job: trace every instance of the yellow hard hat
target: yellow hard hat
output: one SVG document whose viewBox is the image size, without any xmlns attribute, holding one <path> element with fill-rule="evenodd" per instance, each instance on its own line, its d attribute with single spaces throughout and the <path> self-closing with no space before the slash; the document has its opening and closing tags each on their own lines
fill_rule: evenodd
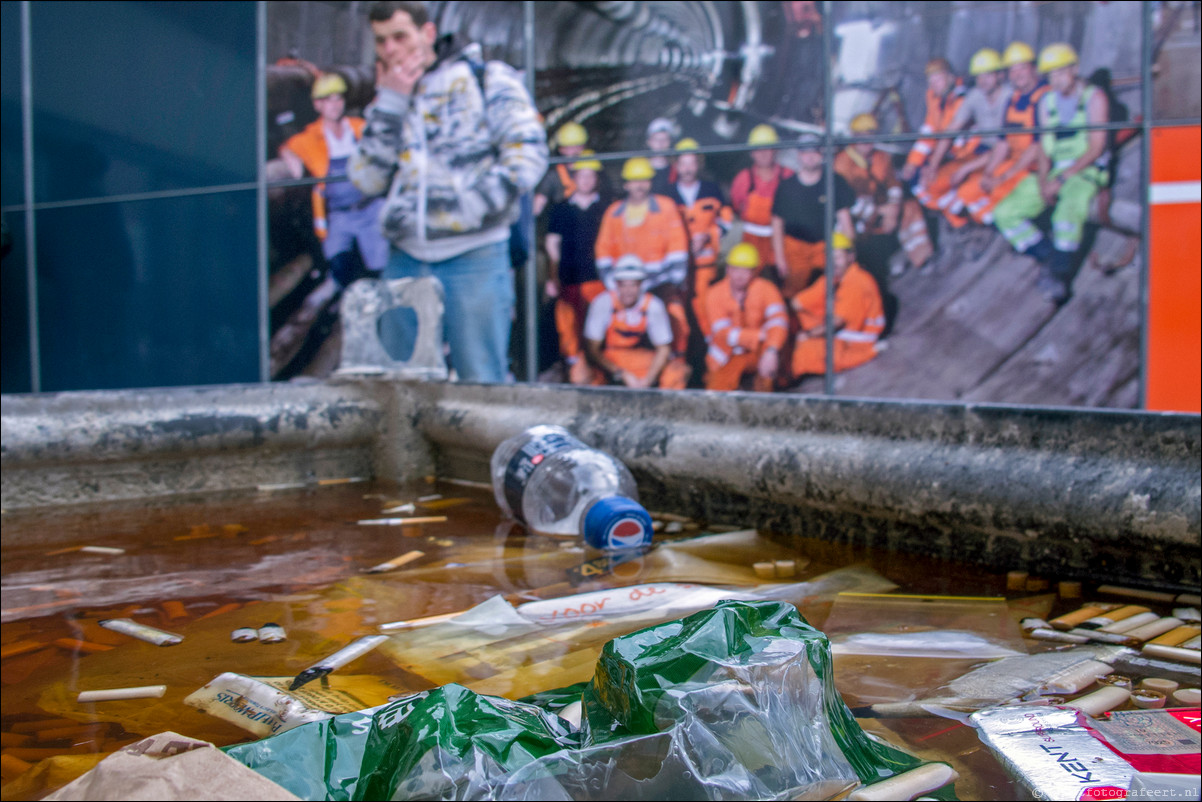
<svg viewBox="0 0 1202 802">
<path fill-rule="evenodd" d="M 568 122 L 559 128 L 556 137 L 556 143 L 560 146 L 577 146 L 587 144 L 588 136 L 586 129 L 578 123 L 574 122 Z"/>
<path fill-rule="evenodd" d="M 847 235 L 841 231 L 836 231 L 832 234 L 831 243 L 833 248 L 843 250 L 850 250 L 854 247 L 852 241 Z"/>
<path fill-rule="evenodd" d="M 865 112 L 857 115 L 850 121 L 849 128 L 852 133 L 873 133 L 879 131 L 879 124 L 874 114 Z"/>
<path fill-rule="evenodd" d="M 1074 48 L 1066 43 L 1054 43 L 1043 48 L 1039 56 L 1037 68 L 1040 73 L 1047 73 L 1057 69 L 1078 63 L 1078 56 Z"/>
<path fill-rule="evenodd" d="M 1034 62 L 1036 58 L 1034 51 L 1029 45 L 1021 41 L 1016 41 L 1008 45 L 1002 55 L 1002 65 L 1007 68 L 1016 64 Z"/>
<path fill-rule="evenodd" d="M 778 144 L 780 140 L 778 134 L 772 126 L 765 124 L 758 124 L 750 132 L 747 145 L 760 146 Z"/>
<path fill-rule="evenodd" d="M 648 159 L 644 157 L 634 157 L 626 161 L 623 166 L 621 173 L 621 178 L 626 181 L 641 180 L 650 180 L 654 178 L 655 174 L 655 170 Z"/>
<path fill-rule="evenodd" d="M 760 268 L 760 258 L 758 250 L 752 245 L 748 243 L 738 243 L 729 252 L 726 259 L 726 263 L 728 267 L 734 267 L 752 269 L 754 270 Z"/>
<path fill-rule="evenodd" d="M 997 71 L 1003 68 L 1001 55 L 995 50 L 991 48 L 982 48 L 973 55 L 970 61 L 969 71 L 971 75 L 976 76 L 983 74 Z"/>
<path fill-rule="evenodd" d="M 345 80 L 339 75 L 335 73 L 328 73 L 322 75 L 316 79 L 312 87 L 311 96 L 314 99 L 321 99 L 336 94 L 346 94 L 348 90 Z"/>
<path fill-rule="evenodd" d="M 694 139 L 690 137 L 686 137 L 678 142 L 675 146 L 676 151 L 696 150 L 700 147 L 698 142 Z"/>
</svg>

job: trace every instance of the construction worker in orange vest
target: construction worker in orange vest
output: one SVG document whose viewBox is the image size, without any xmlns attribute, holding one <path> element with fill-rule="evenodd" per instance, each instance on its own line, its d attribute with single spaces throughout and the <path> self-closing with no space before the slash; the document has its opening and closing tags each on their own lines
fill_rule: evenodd
<svg viewBox="0 0 1202 802">
<path fill-rule="evenodd" d="M 671 195 L 678 204 L 688 232 L 693 271 L 692 292 L 692 308 L 703 336 L 708 336 L 709 328 L 704 298 L 710 286 L 717 278 L 717 265 L 722 237 L 729 229 L 734 216 L 723 195 L 720 185 L 710 180 L 701 178 L 704 157 L 697 152 L 698 144 L 693 138 L 684 138 L 675 147 L 678 153 L 675 163 L 676 180 L 670 185 Z"/>
<path fill-rule="evenodd" d="M 341 287 L 354 280 L 353 251 L 357 246 L 365 268 L 378 275 L 389 259 L 389 246 L 380 229 L 378 219 L 385 200 L 379 197 L 367 198 L 346 178 L 348 159 L 356 153 L 365 125 L 364 118 L 345 116 L 347 82 L 337 73 L 326 73 L 315 79 L 311 92 L 312 102 L 320 117 L 283 143 L 279 150 L 279 155 L 294 178 L 301 178 L 306 171 L 316 178 L 344 179 L 313 185 L 312 204 L 314 230 L 322 245 L 323 254 L 330 265 L 330 277 Z"/>
<path fill-rule="evenodd" d="M 752 164 L 735 175 L 730 188 L 731 205 L 742 223 L 742 241 L 754 246 L 759 253 L 761 266 L 776 263 L 772 247 L 772 202 L 780 181 L 793 177 L 793 171 L 777 163 L 778 150 L 769 147 L 780 142 L 777 132 L 768 124 L 759 124 L 750 131 L 747 144 L 758 148 L 750 152 Z"/>
<path fill-rule="evenodd" d="M 646 273 L 646 289 L 664 300 L 673 323 L 674 349 L 677 354 L 684 354 L 687 348 L 690 327 L 687 321 L 684 304 L 689 249 L 687 233 L 678 205 L 671 197 L 651 193 L 651 183 L 656 171 L 645 157 L 636 157 L 625 161 L 621 174 L 627 194 L 625 199 L 613 203 L 604 213 L 596 245 L 596 266 L 601 279 L 608 289 L 614 289 L 613 271 L 622 255 L 638 256 Z"/>
<path fill-rule="evenodd" d="M 571 176 L 575 189 L 570 197 L 549 207 L 548 212 L 547 231 L 543 240 L 548 259 L 549 276 L 545 288 L 545 294 L 554 300 L 554 314 L 560 353 L 567 365 L 569 381 L 574 384 L 589 384 L 592 380 L 592 372 L 587 363 L 581 339 L 581 330 L 589 304 L 605 289 L 596 270 L 595 245 L 607 204 L 599 190 L 600 161 L 588 158 L 589 151 L 584 152 L 585 158 L 571 165 Z"/>
<path fill-rule="evenodd" d="M 706 301 L 711 327 L 707 351 L 705 385 L 708 390 L 737 390 L 744 375 L 754 373 L 753 389 L 760 392 L 772 392 L 780 371 L 781 351 L 787 342 L 789 326 L 786 304 L 776 285 L 758 275 L 761 263 L 757 249 L 748 242 L 736 244 L 727 256 L 725 277 L 711 286 Z"/>
<path fill-rule="evenodd" d="M 685 389 L 690 372 L 683 358 L 672 355 L 673 334 L 671 321 L 664 302 L 643 288 L 647 276 L 639 257 L 626 254 L 618 260 L 611 275 L 615 288 L 601 294 L 590 304 L 584 327 L 586 350 L 590 362 L 595 368 L 593 384 L 611 383 L 633 388 Z"/>
<path fill-rule="evenodd" d="M 965 181 L 957 192 L 959 202 L 974 221 L 985 224 L 992 224 L 994 207 L 1004 198 L 1029 174 L 1035 163 L 1038 152 L 1029 149 L 1035 139 L 1031 129 L 1035 127 L 1036 108 L 1040 100 L 1048 90 L 1046 82 L 1036 69 L 1034 50 L 1022 41 L 1011 42 L 1002 55 L 1002 64 L 1007 70 L 1012 93 L 1005 111 L 1003 127 L 1011 132 L 991 150 L 989 160 L 981 172 Z"/>
<path fill-rule="evenodd" d="M 934 254 L 922 209 L 913 198 L 905 198 L 902 186 L 895 173 L 891 155 L 877 149 L 871 140 L 853 142 L 835 156 L 834 170 L 845 179 L 856 195 L 856 200 L 850 211 L 856 235 L 869 237 L 895 234 L 911 266 L 922 267 Z M 853 135 L 869 137 L 879 131 L 879 123 L 872 113 L 861 113 L 852 118 L 849 128 Z"/>
<path fill-rule="evenodd" d="M 969 70 L 974 79 L 974 86 L 968 91 L 948 126 L 948 131 L 958 131 L 970 128 L 983 131 L 998 131 L 1002 129 L 1011 91 L 1003 73 L 1004 68 L 1001 55 L 993 48 L 982 48 L 972 56 Z M 970 177 L 979 173 L 991 160 L 991 150 L 1001 142 L 998 137 L 992 136 L 985 139 L 976 139 L 976 148 L 963 148 L 959 156 L 948 163 L 942 164 L 943 157 L 953 145 L 952 140 L 944 139 L 939 141 L 931 157 L 931 163 L 941 164 L 934 179 L 926 188 L 936 208 L 943 212 L 954 228 L 967 224 L 964 203 L 958 199 L 958 190 Z"/>
<path fill-rule="evenodd" d="M 834 302 L 834 343 L 833 363 L 835 372 L 841 372 L 872 360 L 878 354 L 878 341 L 885 325 L 884 311 L 877 284 L 870 274 L 856 263 L 851 239 L 837 230 L 831 237 L 833 278 L 836 283 Z M 795 379 L 807 375 L 825 373 L 827 348 L 826 331 L 826 276 L 792 298 L 791 303 L 798 316 L 800 330 L 796 336 L 792 362 L 792 372 Z"/>
<path fill-rule="evenodd" d="M 941 163 L 933 158 L 938 147 L 942 158 L 949 154 L 954 161 L 968 156 L 976 149 L 976 141 L 958 137 L 951 141 L 950 145 L 939 148 L 942 140 L 926 137 L 916 140 L 901 171 L 902 180 L 912 184 L 915 195 L 925 207 L 935 209 L 937 197 L 927 189 L 936 181 Z M 946 59 L 937 57 L 928 62 L 925 68 L 927 83 L 925 119 L 919 131 L 923 134 L 943 133 L 950 130 L 951 121 L 964 100 L 966 90 Z"/>
<path fill-rule="evenodd" d="M 832 201 L 835 209 L 835 228 L 851 236 L 854 230 L 850 210 L 855 201 L 855 194 L 844 178 L 836 173 L 834 177 L 834 199 L 827 199 L 827 167 L 817 134 L 805 133 L 799 139 L 797 149 L 798 170 L 794 177 L 780 182 L 774 197 L 772 213 L 774 260 L 784 296 L 790 297 L 806 287 L 825 267 L 826 205 Z"/>
</svg>

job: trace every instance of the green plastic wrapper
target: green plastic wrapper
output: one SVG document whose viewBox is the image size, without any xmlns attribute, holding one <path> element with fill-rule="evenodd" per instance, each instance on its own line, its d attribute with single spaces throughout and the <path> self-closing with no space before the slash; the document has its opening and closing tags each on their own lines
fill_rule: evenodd
<svg viewBox="0 0 1202 802">
<path fill-rule="evenodd" d="M 770 601 L 721 601 L 715 608 L 611 640 L 604 648 L 591 683 L 541 693 L 518 701 L 477 694 L 457 684 L 411 695 L 377 708 L 304 725 L 264 740 L 226 748 L 229 755 L 306 799 L 486 799 L 509 800 L 663 799 L 830 799 L 862 783 L 873 783 L 922 764 L 920 760 L 866 736 L 834 688 L 829 642 L 788 604 Z M 583 705 L 579 728 L 557 715 L 578 700 Z M 952 799 L 950 787 L 934 796 Z"/>
</svg>

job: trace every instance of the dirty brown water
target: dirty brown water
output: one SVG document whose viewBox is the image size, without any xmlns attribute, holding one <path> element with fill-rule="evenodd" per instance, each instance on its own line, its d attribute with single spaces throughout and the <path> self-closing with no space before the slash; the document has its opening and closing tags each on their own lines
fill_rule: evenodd
<svg viewBox="0 0 1202 802">
<path fill-rule="evenodd" d="M 594 557 L 570 542 L 530 536 L 500 520 L 490 489 L 445 483 L 408 486 L 356 483 L 248 494 L 176 498 L 169 501 L 6 513 L 3 517 L 2 702 L 0 709 L 5 799 L 38 799 L 94 765 L 102 756 L 141 738 L 167 729 L 223 746 L 253 740 L 245 731 L 183 704 L 183 698 L 227 670 L 253 676 L 290 677 L 383 623 L 461 611 L 501 593 L 513 603 L 644 582 L 638 563 L 569 583 L 569 572 Z M 411 693 L 456 680 L 477 690 L 515 698 L 589 678 L 600 642 L 541 646 L 534 665 L 508 672 L 464 660 L 459 677 L 425 676 L 419 659 L 404 669 L 377 650 L 336 673 L 374 678 L 377 705 L 391 694 Z M 898 594 L 1006 596 L 1006 577 L 963 565 L 814 541 L 802 541 L 795 556 L 809 560 L 795 581 L 862 562 L 899 586 Z M 1011 799 L 1022 795 L 970 728 L 944 718 L 861 719 L 862 727 L 926 759 L 950 762 L 962 776 L 955 786 L 960 799 Z M 849 705 L 858 706 L 855 689 L 881 682 L 904 690 L 906 679 L 888 659 L 836 660 L 836 681 Z M 122 617 L 185 636 L 178 646 L 159 647 L 101 628 L 101 619 Z M 75 700 L 81 690 L 166 684 L 163 698 L 79 704 Z M 1079 607 L 1081 601 L 1056 602 L 1053 596 L 1010 593 L 1013 616 L 1048 615 Z M 288 634 L 281 643 L 233 643 L 232 630 L 278 623 Z M 414 515 L 448 520 L 412 526 L 361 526 L 360 520 Z M 423 554 L 392 572 L 365 575 L 366 569 L 414 550 Z M 830 604 L 802 609 L 810 622 L 821 629 Z M 384 513 L 388 508 L 430 496 L 411 513 Z M 751 553 L 732 557 L 741 572 L 764 555 Z M 85 545 L 122 548 L 122 555 L 79 551 Z M 923 675 L 948 671 L 945 661 L 932 660 Z M 1027 640 L 1032 652 L 1050 647 Z"/>
</svg>

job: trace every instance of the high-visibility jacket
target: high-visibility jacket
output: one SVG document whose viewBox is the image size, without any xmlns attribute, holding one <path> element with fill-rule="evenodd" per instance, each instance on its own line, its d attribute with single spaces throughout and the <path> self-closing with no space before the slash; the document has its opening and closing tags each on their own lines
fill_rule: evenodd
<svg viewBox="0 0 1202 802">
<path fill-rule="evenodd" d="M 786 304 L 776 285 L 764 278 L 756 277 L 750 282 L 742 305 L 735 297 L 726 278 L 712 285 L 707 296 L 707 311 L 712 324 L 706 361 L 709 368 L 713 370 L 725 365 L 732 356 L 756 351 L 762 345 L 781 350 L 786 343 L 788 334 L 788 317 Z"/>
<path fill-rule="evenodd" d="M 881 233 L 874 224 L 880 207 L 886 204 L 900 202 L 903 196 L 902 188 L 893 168 L 891 156 L 884 152 L 874 150 L 867 159 L 848 147 L 834 157 L 834 170 L 845 179 L 856 195 L 856 202 L 850 211 L 858 233 L 876 234 Z"/>
<path fill-rule="evenodd" d="M 1065 169 L 1088 151 L 1090 132 L 1084 128 L 1089 124 L 1087 108 L 1094 93 L 1102 90 L 1091 84 L 1085 84 L 1081 90 L 1075 113 L 1070 120 L 1061 120 L 1056 92 L 1047 92 L 1037 106 L 1037 121 L 1040 126 L 1051 129 L 1041 135 L 1041 146 L 1052 163 L 1051 174 L 1056 174 Z M 1103 151 L 1102 156 L 1080 173 L 1099 185 L 1104 184 L 1108 176 L 1109 151 Z"/>
<path fill-rule="evenodd" d="M 626 309 L 622 307 L 615 293 L 610 292 L 613 309 L 603 345 L 606 350 L 613 349 L 655 348 L 648 337 L 648 311 L 652 303 L 652 297 L 648 292 L 643 294 L 633 309 Z"/>
<path fill-rule="evenodd" d="M 1036 110 L 1039 102 L 1049 89 L 1046 83 L 1041 81 L 1029 92 L 1014 91 L 1005 111 L 1004 124 L 1005 129 L 1015 129 L 1013 133 L 1007 133 L 1006 140 L 1010 155 L 1017 156 L 1027 149 L 1034 140 L 1034 134 L 1030 132 L 1037 124 Z"/>
<path fill-rule="evenodd" d="M 673 193 L 683 216 L 691 245 L 692 235 L 700 232 L 708 235 L 708 242 L 692 255 L 695 264 L 699 266 L 707 266 L 716 264 L 722 234 L 729 229 L 733 216 L 731 209 L 725 202 L 717 184 L 702 180 L 697 198 L 692 204 L 686 204 L 674 184 Z"/>
<path fill-rule="evenodd" d="M 323 121 L 318 119 L 284 142 L 284 146 L 298 156 L 311 176 L 323 178 L 327 177 L 330 164 L 329 151 L 323 128 Z M 317 236 L 324 240 L 328 232 L 328 225 L 325 201 L 325 183 L 313 185 L 312 198 L 314 229 Z M 345 116 L 344 121 L 350 126 L 356 141 L 360 140 L 366 121 L 362 118 Z"/>
<path fill-rule="evenodd" d="M 744 224 L 742 228 L 744 236 L 750 234 L 760 237 L 771 237 L 772 232 L 771 223 L 773 201 L 777 187 L 781 181 L 793 177 L 793 171 L 780 165 L 774 165 L 772 178 L 768 180 L 760 180 L 756 175 L 754 167 L 748 167 L 737 173 L 732 182 L 730 192 L 732 207 Z"/>
<path fill-rule="evenodd" d="M 957 111 L 964 100 L 966 91 L 961 81 L 958 79 L 946 95 L 940 96 L 928 89 L 926 93 L 926 114 L 920 130 L 921 134 L 941 133 L 948 130 Z M 935 148 L 937 140 L 929 138 L 923 138 L 915 141 L 907 157 L 906 164 L 921 167 L 931 155 Z M 962 136 L 955 138 L 948 152 L 948 157 L 954 159 L 963 158 L 973 153 L 979 144 L 979 137 L 968 137 Z"/>
<path fill-rule="evenodd" d="M 622 256 L 632 254 L 640 258 L 648 277 L 644 285 L 648 289 L 667 283 L 683 288 L 688 266 L 688 240 L 684 223 L 677 205 L 670 197 L 652 194 L 649 199 L 645 217 L 636 225 L 628 225 L 627 218 L 628 201 L 617 201 L 607 209 L 602 221 L 595 248 L 597 269 L 602 280 L 611 290 L 614 285 L 612 277 L 614 266 Z"/>
<path fill-rule="evenodd" d="M 844 324 L 834 335 L 834 367 L 836 372 L 865 363 L 875 357 L 877 342 L 885 327 L 885 318 L 879 289 L 874 278 L 858 264 L 852 263 L 835 289 L 834 314 Z M 824 276 L 791 299 L 802 329 L 811 329 L 825 322 L 826 280 Z M 804 340 L 794 349 L 792 365 L 794 377 L 825 372 L 825 338 L 820 336 Z"/>
</svg>

